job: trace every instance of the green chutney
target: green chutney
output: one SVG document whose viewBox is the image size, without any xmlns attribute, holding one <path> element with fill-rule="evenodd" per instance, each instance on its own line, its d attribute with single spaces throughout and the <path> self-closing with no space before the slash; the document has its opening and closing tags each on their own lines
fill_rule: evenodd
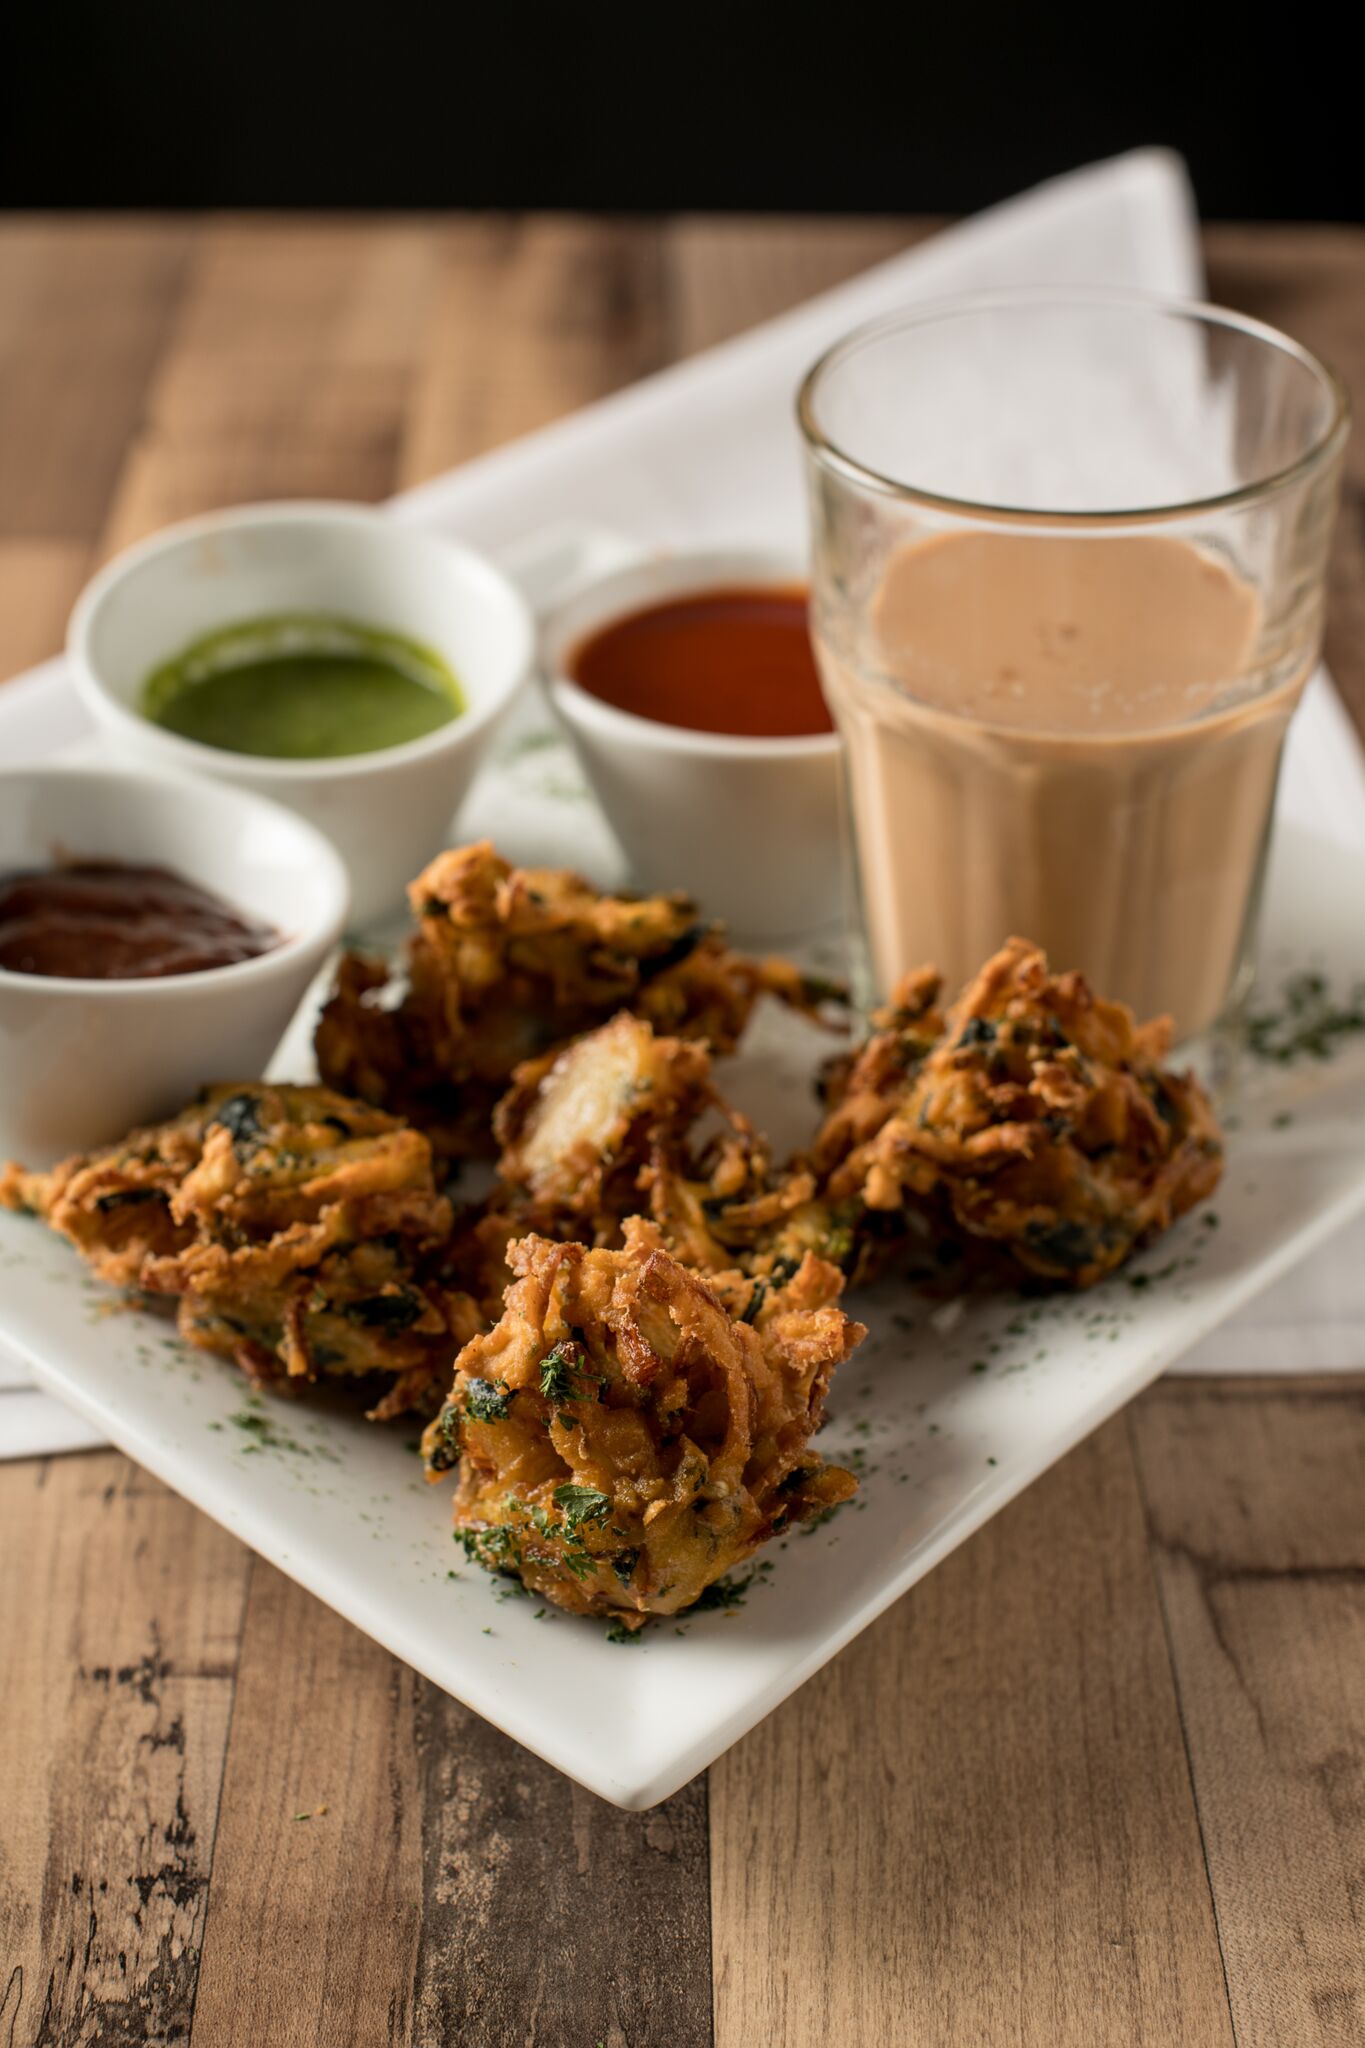
<svg viewBox="0 0 1365 2048">
<path fill-rule="evenodd" d="M 454 674 L 434 651 L 406 637 L 341 617 L 299 614 L 240 622 L 202 637 L 147 678 L 140 706 L 146 718 L 181 736 L 225 751 L 282 759 L 323 759 L 362 754 L 402 745 L 429 734 L 459 716 L 465 706 Z"/>
</svg>

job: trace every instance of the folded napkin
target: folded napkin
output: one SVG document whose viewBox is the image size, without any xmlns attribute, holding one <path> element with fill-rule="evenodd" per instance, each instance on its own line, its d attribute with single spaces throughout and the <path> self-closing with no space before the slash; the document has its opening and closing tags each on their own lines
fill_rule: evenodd
<svg viewBox="0 0 1365 2048">
<path fill-rule="evenodd" d="M 745 541 L 801 543 L 805 513 L 791 405 L 796 382 L 821 350 L 854 324 L 916 298 L 1011 284 L 1094 284 L 1197 296 L 1202 288 L 1196 217 L 1183 163 L 1166 151 L 1148 149 L 1076 172 L 982 214 L 767 324 L 394 501 L 394 517 L 435 526 L 505 555 L 513 568 L 528 531 L 563 524 L 570 535 L 592 524 L 658 546 Z M 1365 1364 L 1365 1227 L 1351 1227 L 1180 1362 L 1180 1372 L 1271 1372 L 1351 1369 Z M 1280 811 L 1345 846 L 1365 849 L 1365 762 L 1350 722 L 1325 675 L 1315 679 L 1290 733 Z M 86 1424 L 33 1387 L 27 1365 L 0 1349 L 0 1458 L 72 1450 L 98 1441 Z M 51 748 L 77 735 L 60 724 L 74 707 L 49 704 Z M 481 817 L 501 796 L 490 773 L 472 802 Z M 37 691 L 37 678 L 10 688 Z"/>
</svg>

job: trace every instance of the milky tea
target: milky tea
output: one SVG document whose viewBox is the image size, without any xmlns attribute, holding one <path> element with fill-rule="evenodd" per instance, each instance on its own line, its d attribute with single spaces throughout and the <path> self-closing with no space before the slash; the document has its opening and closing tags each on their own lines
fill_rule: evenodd
<svg viewBox="0 0 1365 2048">
<path fill-rule="evenodd" d="M 857 336 L 815 368 L 802 396 L 815 531 L 812 631 L 825 691 L 845 745 L 853 846 L 872 978 L 883 997 L 905 970 L 932 962 L 954 990 L 1011 934 L 1039 942 L 1057 970 L 1079 966 L 1099 989 L 1147 1016 L 1171 1014 L 1180 1038 L 1206 1031 L 1244 988 L 1283 737 L 1319 650 L 1325 557 L 1344 425 L 1338 393 L 1320 368 L 1264 329 L 1196 354 L 1180 335 L 1181 409 L 1198 415 L 1205 372 L 1217 387 L 1217 429 L 1202 478 L 1197 434 L 1182 428 L 1171 491 L 1229 482 L 1225 501 L 1132 513 L 992 511 L 991 505 L 918 502 L 912 420 L 932 367 L 915 361 L 916 315 L 902 331 L 868 330 L 869 363 L 860 362 Z M 1080 387 L 1086 361 L 1114 365 L 1093 343 L 1074 372 L 1039 389 L 1072 389 L 1093 459 L 1098 409 Z M 1161 492 L 1157 465 L 1134 471 L 1130 418 L 1111 497 L 1128 505 L 1139 482 Z M 993 352 L 999 437 L 1021 435 L 1008 411 L 1010 359 Z M 940 408 L 926 462 L 942 500 L 950 443 Z M 1050 423 L 1035 390 L 1024 424 L 1060 436 L 1068 408 Z M 982 405 L 972 418 L 973 487 L 984 483 Z M 1229 372 L 1245 353 L 1246 425 L 1241 425 Z M 1046 334 L 1054 355 L 1072 331 L 1053 303 Z M 1120 310 L 1125 323 L 1172 310 L 1141 300 Z M 1268 372 L 1290 376 L 1289 394 L 1268 405 Z M 1310 445 L 1294 476 L 1278 474 L 1300 439 Z M 960 382 L 962 349 L 944 369 L 945 387 Z M 843 380 L 822 410 L 821 378 Z M 1251 476 L 1228 474 L 1232 450 Z M 1092 462 L 1083 489 L 1103 489 Z M 1155 426 L 1141 458 L 1162 443 Z"/>
</svg>

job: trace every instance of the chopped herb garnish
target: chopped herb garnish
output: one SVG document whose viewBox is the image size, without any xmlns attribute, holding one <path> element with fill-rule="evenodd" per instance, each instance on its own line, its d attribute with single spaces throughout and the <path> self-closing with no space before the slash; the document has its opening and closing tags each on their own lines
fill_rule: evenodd
<svg viewBox="0 0 1365 2048">
<path fill-rule="evenodd" d="M 246 1407 L 227 1418 L 235 1426 L 254 1440 L 243 1448 L 249 1451 L 258 1451 L 263 1448 L 278 1449 L 308 1455 L 307 1448 L 277 1428 L 270 1416 Z"/>
<path fill-rule="evenodd" d="M 688 1609 L 689 1615 L 699 1612 L 716 1610 L 731 1612 L 743 1605 L 748 1593 L 761 1575 L 761 1568 L 756 1566 L 743 1575 L 730 1574 L 707 1585 Z"/>
<path fill-rule="evenodd" d="M 1345 1001 L 1335 999 L 1323 974 L 1305 971 L 1288 978 L 1282 986 L 1280 1009 L 1252 1013 L 1247 1020 L 1246 1034 L 1248 1049 L 1259 1059 L 1278 1064 L 1290 1064 L 1306 1056 L 1323 1062 L 1333 1056 L 1342 1040 L 1365 1032 L 1365 987 L 1357 987 Z"/>
<path fill-rule="evenodd" d="M 580 1346 L 561 1341 L 543 1359 L 540 1367 L 539 1386 L 541 1394 L 548 1400 L 557 1401 L 583 1400 L 589 1397 L 575 1382 L 602 1383 L 601 1376 L 586 1371 L 584 1354 Z"/>
<path fill-rule="evenodd" d="M 573 1366 L 566 1357 L 562 1346 L 556 1346 L 541 1363 L 539 1379 L 540 1392 L 546 1398 L 552 1400 L 562 1400 L 570 1397 L 573 1375 Z"/>
<path fill-rule="evenodd" d="M 479 1421 L 490 1422 L 505 1418 L 509 1411 L 511 1392 L 503 1381 L 491 1381 L 477 1377 L 467 1381 L 465 1389 L 465 1405 L 470 1416 Z"/>
<path fill-rule="evenodd" d="M 464 1529 L 454 1531 L 454 1540 L 462 1546 L 470 1560 L 492 1571 L 514 1571 L 519 1568 L 521 1560 L 520 1551 L 513 1532 L 502 1525 L 482 1529 Z"/>
<path fill-rule="evenodd" d="M 347 1319 L 367 1327 L 383 1331 L 398 1332 L 411 1327 L 422 1315 L 427 1305 L 421 1294 L 409 1287 L 401 1287 L 395 1291 L 365 1298 L 341 1305 L 341 1312 Z"/>
<path fill-rule="evenodd" d="M 436 1472 L 448 1471 L 458 1462 L 460 1454 L 459 1433 L 459 1413 L 453 1403 L 447 1401 L 442 1408 L 436 1422 L 428 1458 L 429 1467 Z"/>
<path fill-rule="evenodd" d="M 209 1126 L 220 1125 L 228 1130 L 239 1157 L 243 1148 L 252 1149 L 263 1137 L 259 1099 L 246 1093 L 238 1093 L 226 1099 L 211 1118 Z"/>
<path fill-rule="evenodd" d="M 588 1487 L 566 1484 L 554 1488 L 553 1501 L 562 1511 L 566 1527 L 571 1535 L 586 1523 L 594 1523 L 605 1519 L 610 1510 L 610 1499 L 604 1492 Z"/>
<path fill-rule="evenodd" d="M 1129 1274 L 1128 1286 L 1135 1291 L 1143 1291 L 1155 1284 L 1168 1279 L 1180 1269 L 1180 1260 L 1172 1260 L 1160 1269 Z"/>
</svg>

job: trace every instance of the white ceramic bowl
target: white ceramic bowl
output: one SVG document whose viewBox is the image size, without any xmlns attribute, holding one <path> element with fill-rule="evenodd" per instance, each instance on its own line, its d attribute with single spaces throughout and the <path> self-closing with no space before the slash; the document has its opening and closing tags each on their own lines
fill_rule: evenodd
<svg viewBox="0 0 1365 2048">
<path fill-rule="evenodd" d="M 283 933 L 283 943 L 252 960 L 183 975 L 122 981 L 40 976 L 0 969 L 0 1154 L 35 1166 L 117 1137 L 135 1124 L 178 1111 L 204 1082 L 255 1078 L 263 1073 L 282 1034 L 341 931 L 347 914 L 347 882 L 341 859 L 322 835 L 292 812 L 247 792 L 181 778 L 81 765 L 0 771 L 0 872 L 46 867 L 63 855 L 166 866 Z"/>
<path fill-rule="evenodd" d="M 840 744 L 837 734 L 763 738 L 706 733 L 665 725 L 615 708 L 581 689 L 567 674 L 574 650 L 584 638 L 610 621 L 665 599 L 715 587 L 785 586 L 804 579 L 804 567 L 792 556 L 750 548 L 679 553 L 618 569 L 572 595 L 551 615 L 541 640 L 550 699 L 573 739 L 581 764 L 629 859 L 636 884 L 649 891 L 683 887 L 742 940 L 795 938 L 828 924 L 841 910 Z"/>
<path fill-rule="evenodd" d="M 123 756 L 243 786 L 286 803 L 327 833 L 343 854 L 351 879 L 353 917 L 361 923 L 399 907 L 404 886 L 449 839 L 453 818 L 497 725 L 527 678 L 534 654 L 534 625 L 513 582 L 480 556 L 356 505 L 286 503 L 235 508 L 173 527 L 117 557 L 85 589 L 72 614 L 67 649 L 83 703 Z M 216 627 L 293 612 L 341 615 L 409 636 L 434 649 L 453 670 L 465 700 L 465 711 L 433 733 L 394 748 L 318 761 L 278 760 L 228 752 L 174 734 L 142 717 L 137 705 L 149 674 Z"/>
</svg>

